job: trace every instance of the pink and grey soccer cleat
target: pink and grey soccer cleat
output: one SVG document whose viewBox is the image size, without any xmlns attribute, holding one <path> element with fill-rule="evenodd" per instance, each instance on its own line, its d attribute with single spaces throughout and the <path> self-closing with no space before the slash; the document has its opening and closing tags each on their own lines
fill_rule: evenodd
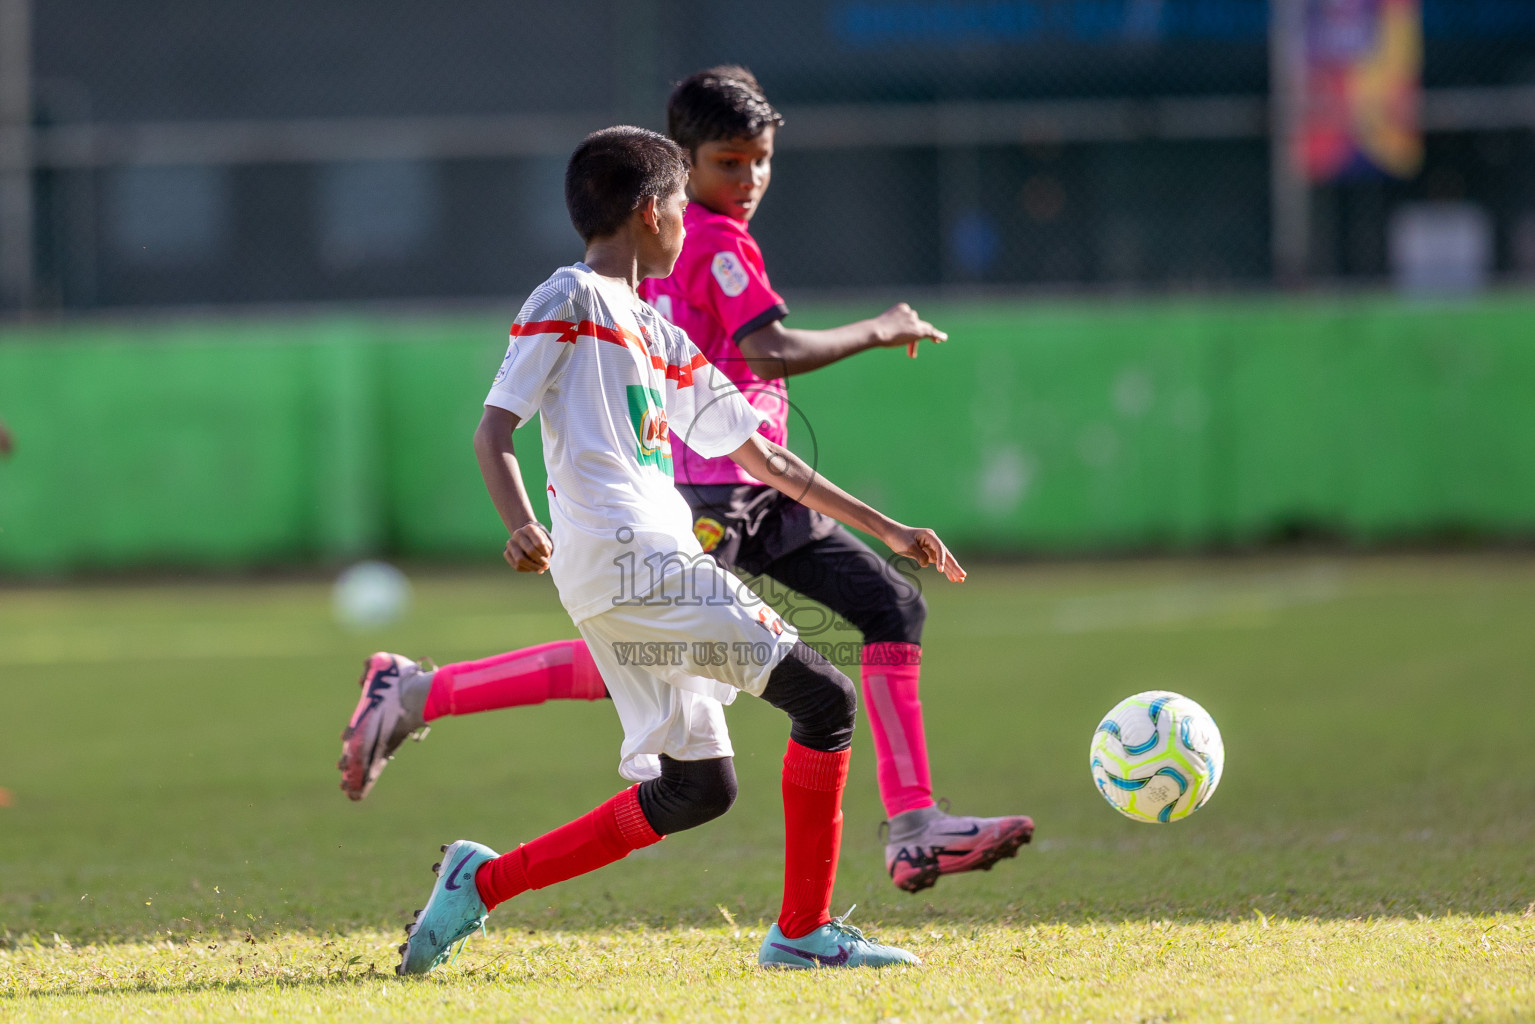
<svg viewBox="0 0 1535 1024">
<path fill-rule="evenodd" d="M 425 735 L 426 725 L 418 710 L 401 701 L 402 692 L 412 684 L 425 681 L 416 679 L 427 671 L 409 658 L 379 651 L 368 658 L 360 681 L 361 697 L 342 735 L 343 753 L 337 765 L 342 775 L 340 787 L 353 802 L 366 797 L 389 760 L 404 741 L 414 733 L 418 739 Z"/>
<path fill-rule="evenodd" d="M 1034 828 L 1033 820 L 1025 815 L 990 818 L 951 815 L 938 811 L 916 827 L 897 831 L 900 823 L 892 823 L 891 841 L 886 844 L 886 868 L 894 884 L 904 891 L 915 893 L 935 885 L 941 875 L 989 869 L 1000 859 L 1015 857 L 1020 846 L 1030 841 Z"/>
</svg>

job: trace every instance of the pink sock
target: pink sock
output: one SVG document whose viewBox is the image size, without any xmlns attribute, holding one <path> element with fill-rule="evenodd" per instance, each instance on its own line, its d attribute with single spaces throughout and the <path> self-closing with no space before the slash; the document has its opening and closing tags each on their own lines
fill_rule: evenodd
<svg viewBox="0 0 1535 1024">
<path fill-rule="evenodd" d="M 543 703 L 551 699 L 601 699 L 608 693 L 583 639 L 556 641 L 475 661 L 451 664 L 436 669 L 422 715 L 427 723 L 443 715 L 462 715 L 510 707 Z"/>
<path fill-rule="evenodd" d="M 876 747 L 878 783 L 887 815 L 892 818 L 901 813 L 934 805 L 920 701 L 918 697 L 921 651 L 920 645 L 905 643 L 874 643 L 863 647 L 862 686 Z"/>
</svg>

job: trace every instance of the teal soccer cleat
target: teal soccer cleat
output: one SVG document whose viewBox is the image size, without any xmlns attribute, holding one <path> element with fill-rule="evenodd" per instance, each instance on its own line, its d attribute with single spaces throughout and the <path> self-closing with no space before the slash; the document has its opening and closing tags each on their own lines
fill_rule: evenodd
<svg viewBox="0 0 1535 1024">
<path fill-rule="evenodd" d="M 871 941 L 858 928 L 844 924 L 854 908 L 850 908 L 847 913 L 801 938 L 791 939 L 784 936 L 776 923 L 770 929 L 759 952 L 759 965 L 766 967 L 800 969 L 846 967 L 881 967 L 899 964 L 921 964 L 920 959 L 905 950 Z"/>
<path fill-rule="evenodd" d="M 417 911 L 415 921 L 406 927 L 407 941 L 399 947 L 401 961 L 395 972 L 400 975 L 426 974 L 447 960 L 454 946 L 482 927 L 489 912 L 479 895 L 474 879 L 480 865 L 499 856 L 496 852 L 480 844 L 465 840 L 460 840 L 441 848 L 445 858 L 433 869 L 438 875 L 425 909 Z"/>
</svg>

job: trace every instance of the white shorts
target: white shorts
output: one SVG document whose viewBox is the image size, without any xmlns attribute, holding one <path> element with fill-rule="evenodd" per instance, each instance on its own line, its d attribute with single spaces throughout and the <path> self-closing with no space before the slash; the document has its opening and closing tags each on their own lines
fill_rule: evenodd
<svg viewBox="0 0 1535 1024">
<path fill-rule="evenodd" d="M 797 633 L 770 608 L 733 577 L 729 576 L 730 590 L 742 599 L 722 604 L 650 604 L 620 605 L 576 624 L 609 691 L 625 732 L 618 773 L 629 780 L 640 781 L 660 776 L 659 754 L 678 760 L 699 760 L 733 755 L 722 708 L 742 691 L 760 696 L 773 669 L 798 639 Z"/>
</svg>

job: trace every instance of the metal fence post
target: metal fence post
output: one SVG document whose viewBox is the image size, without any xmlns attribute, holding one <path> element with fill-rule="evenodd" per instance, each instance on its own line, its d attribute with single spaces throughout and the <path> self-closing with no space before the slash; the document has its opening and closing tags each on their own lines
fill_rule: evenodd
<svg viewBox="0 0 1535 1024">
<path fill-rule="evenodd" d="M 24 308 L 30 305 L 33 291 L 33 166 L 31 121 L 30 0 L 0 0 L 0 306 Z"/>
<path fill-rule="evenodd" d="M 614 56 L 616 94 L 614 98 L 614 122 L 664 129 L 665 118 L 662 109 L 669 88 L 663 86 L 660 55 L 663 11 L 659 0 L 616 0 L 613 10 L 614 21 L 618 28 L 617 51 Z"/>
<path fill-rule="evenodd" d="M 1270 0 L 1269 56 L 1270 60 L 1270 106 L 1271 238 L 1273 272 L 1276 283 L 1286 286 L 1298 285 L 1306 278 L 1310 238 L 1310 191 L 1298 153 L 1304 119 L 1306 99 L 1306 0 Z"/>
</svg>

